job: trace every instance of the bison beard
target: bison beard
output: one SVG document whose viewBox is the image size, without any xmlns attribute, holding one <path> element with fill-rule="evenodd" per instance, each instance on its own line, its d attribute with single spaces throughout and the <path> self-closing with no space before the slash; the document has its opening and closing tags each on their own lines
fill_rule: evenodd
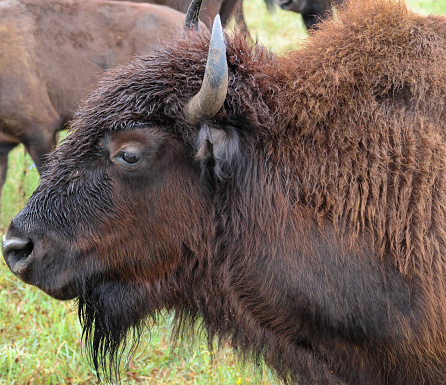
<svg viewBox="0 0 446 385">
<path fill-rule="evenodd" d="M 129 287 L 129 284 L 114 282 L 102 282 L 98 279 L 89 281 L 88 287 L 83 288 L 78 300 L 78 313 L 83 329 L 83 338 L 86 344 L 86 353 L 99 376 L 100 372 L 104 373 L 106 379 L 114 379 L 119 378 L 121 358 L 124 352 L 131 355 L 133 350 L 137 347 L 142 327 L 146 324 L 144 319 L 149 316 L 154 316 L 153 308 L 143 292 L 143 288 Z M 130 349 L 128 349 L 128 342 L 130 342 Z"/>
<path fill-rule="evenodd" d="M 97 373 L 98 377 L 111 381 L 119 381 L 122 365 L 122 359 L 129 359 L 140 344 L 142 330 L 157 322 L 160 309 L 166 309 L 174 311 L 172 337 L 172 342 L 181 336 L 188 336 L 201 330 L 206 333 L 209 349 L 213 349 L 216 337 L 220 342 L 228 338 L 232 346 L 237 347 L 238 356 L 244 361 L 249 359 L 259 368 L 263 362 L 273 365 L 278 375 L 287 383 L 295 383 L 304 378 L 310 378 L 320 384 L 334 384 L 330 378 L 334 378 L 323 358 L 316 359 L 309 340 L 295 341 L 294 348 L 286 340 L 266 330 L 261 330 L 255 319 L 245 312 L 229 287 L 234 284 L 234 273 L 225 260 L 217 267 L 214 261 L 211 271 L 206 263 L 201 263 L 185 246 L 184 251 L 187 263 L 178 273 L 172 275 L 163 282 L 158 282 L 156 287 L 112 281 L 98 277 L 79 284 L 78 310 L 79 318 L 83 328 L 83 339 L 86 345 L 86 353 Z M 257 306 L 254 301 L 245 305 Z M 244 329 L 240 328 L 239 324 L 245 324 Z M 219 286 L 212 284 L 219 280 Z M 318 372 L 313 369 L 318 366 Z"/>
</svg>

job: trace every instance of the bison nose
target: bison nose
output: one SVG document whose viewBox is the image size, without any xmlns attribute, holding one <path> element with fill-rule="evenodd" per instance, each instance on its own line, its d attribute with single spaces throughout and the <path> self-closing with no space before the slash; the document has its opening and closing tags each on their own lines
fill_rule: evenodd
<svg viewBox="0 0 446 385">
<path fill-rule="evenodd" d="M 33 250 L 33 244 L 31 240 L 26 238 L 16 237 L 13 236 L 9 237 L 7 233 L 4 237 L 2 247 L 2 252 L 7 264 L 12 272 L 17 275 L 23 274 L 30 261 L 30 256 Z"/>
</svg>

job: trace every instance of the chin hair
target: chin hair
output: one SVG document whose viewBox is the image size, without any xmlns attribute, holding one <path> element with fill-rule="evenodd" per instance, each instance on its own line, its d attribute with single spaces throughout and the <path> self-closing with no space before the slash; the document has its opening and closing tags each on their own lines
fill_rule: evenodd
<svg viewBox="0 0 446 385">
<path fill-rule="evenodd" d="M 78 301 L 78 315 L 83 329 L 82 338 L 85 343 L 85 351 L 88 361 L 95 369 L 99 379 L 103 378 L 110 382 L 119 381 L 122 368 L 122 359 L 132 355 L 139 344 L 141 333 L 148 322 L 155 319 L 156 313 L 154 307 L 142 287 L 121 282 L 109 281 L 107 282 L 97 282 L 81 289 Z"/>
</svg>

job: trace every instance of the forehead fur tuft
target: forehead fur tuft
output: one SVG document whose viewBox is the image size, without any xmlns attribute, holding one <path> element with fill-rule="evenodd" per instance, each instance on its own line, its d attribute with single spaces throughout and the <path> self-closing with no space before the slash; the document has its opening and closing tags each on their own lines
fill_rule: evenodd
<svg viewBox="0 0 446 385">
<path fill-rule="evenodd" d="M 201 88 L 209 47 L 209 31 L 200 32 L 194 31 L 183 31 L 180 38 L 160 45 L 147 54 L 136 59 L 128 64 L 108 71 L 87 100 L 82 104 L 75 117 L 72 127 L 76 130 L 85 131 L 90 138 L 100 136 L 109 131 L 126 128 L 135 123 L 148 123 L 181 132 L 185 130 L 187 125 L 184 119 L 183 105 Z M 226 35 L 227 53 L 229 68 L 229 87 L 224 117 L 227 121 L 235 120 L 242 115 L 253 125 L 263 125 L 271 122 L 270 111 L 264 98 L 265 82 L 269 83 L 271 70 L 277 60 L 275 55 L 243 34 L 235 34 L 230 37 Z"/>
</svg>

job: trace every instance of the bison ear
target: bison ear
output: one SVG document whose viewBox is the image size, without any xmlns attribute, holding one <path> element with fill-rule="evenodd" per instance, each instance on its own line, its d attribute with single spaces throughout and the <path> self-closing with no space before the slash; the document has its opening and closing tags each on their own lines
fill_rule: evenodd
<svg viewBox="0 0 446 385">
<path fill-rule="evenodd" d="M 237 161 L 240 157 L 239 138 L 237 132 L 231 129 L 225 130 L 212 127 L 204 123 L 201 128 L 197 137 L 196 144 L 197 151 L 196 154 L 196 159 L 200 162 L 203 173 L 212 172 L 218 180 L 231 177 L 234 173 Z"/>
</svg>

